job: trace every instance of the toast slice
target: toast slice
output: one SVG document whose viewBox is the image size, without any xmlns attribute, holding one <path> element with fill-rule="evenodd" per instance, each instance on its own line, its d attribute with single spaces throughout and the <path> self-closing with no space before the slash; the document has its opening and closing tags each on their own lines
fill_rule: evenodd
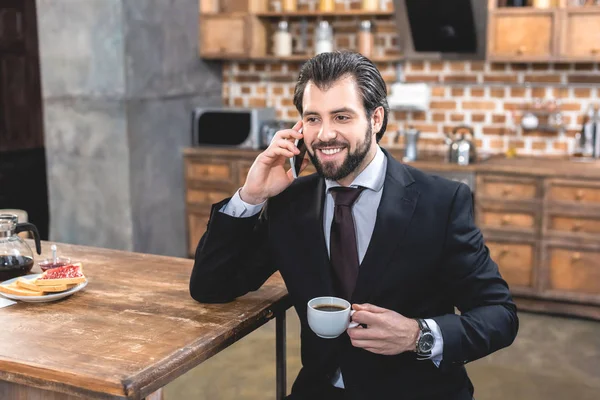
<svg viewBox="0 0 600 400">
<path fill-rule="evenodd" d="M 45 292 L 41 291 L 37 291 L 31 290 L 17 286 L 16 282 L 13 282 L 8 285 L 0 285 L 0 292 L 10 294 L 22 296 L 43 296 Z"/>
<path fill-rule="evenodd" d="M 54 286 L 78 284 L 86 281 L 86 277 L 83 275 L 81 262 L 69 265 L 47 270 L 33 282 L 37 286 Z"/>
<path fill-rule="evenodd" d="M 52 286 L 39 286 L 35 284 L 32 280 L 22 278 L 16 281 L 18 287 L 28 289 L 34 291 L 38 291 L 43 290 L 43 292 L 59 292 L 67 290 L 75 286 L 75 284 L 69 285 L 65 284 Z"/>
</svg>

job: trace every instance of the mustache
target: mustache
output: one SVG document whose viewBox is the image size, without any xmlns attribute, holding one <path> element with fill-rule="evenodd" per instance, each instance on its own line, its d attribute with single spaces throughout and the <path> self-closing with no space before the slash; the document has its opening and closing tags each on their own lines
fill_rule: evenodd
<svg viewBox="0 0 600 400">
<path fill-rule="evenodd" d="M 334 147 L 338 147 L 342 148 L 347 147 L 349 146 L 347 142 L 340 141 L 338 140 L 333 140 L 335 141 L 323 142 L 319 141 L 312 144 L 313 149 L 318 149 Z"/>
</svg>

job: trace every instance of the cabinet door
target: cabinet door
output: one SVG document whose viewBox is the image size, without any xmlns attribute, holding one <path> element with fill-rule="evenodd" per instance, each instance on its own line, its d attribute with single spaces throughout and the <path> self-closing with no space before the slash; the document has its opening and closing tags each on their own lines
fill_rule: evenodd
<svg viewBox="0 0 600 400">
<path fill-rule="evenodd" d="M 596 245 L 588 245 L 557 243 L 546 243 L 544 247 L 544 263 L 543 268 L 546 274 L 545 291 L 554 298 L 582 302 L 588 302 L 600 305 L 600 246 Z"/>
<path fill-rule="evenodd" d="M 536 246 L 533 241 L 527 241 L 523 240 L 519 241 L 509 240 L 495 237 L 487 239 L 486 244 L 490 251 L 490 256 L 498 265 L 499 270 L 502 276 L 507 282 L 512 292 L 519 294 L 522 293 L 531 293 L 535 287 L 535 280 Z"/>
<path fill-rule="evenodd" d="M 497 10 L 490 17 L 488 36 L 488 59 L 492 60 L 515 61 L 543 61 L 552 59 L 556 54 L 556 30 L 557 13 L 553 11 L 530 11 L 526 13 L 521 10 Z"/>
<path fill-rule="evenodd" d="M 201 57 L 209 58 L 238 57 L 244 58 L 265 56 L 267 47 L 267 36 L 266 27 L 256 16 L 241 14 L 218 14 L 214 15 L 200 15 L 200 45 L 199 43 Z"/>
<path fill-rule="evenodd" d="M 248 38 L 245 34 L 246 22 L 244 16 L 230 16 L 212 15 L 202 17 L 200 21 L 200 49 L 202 56 L 222 55 L 225 56 L 247 56 L 249 45 Z"/>
<path fill-rule="evenodd" d="M 600 60 L 600 7 L 594 7 L 591 9 L 587 8 L 571 8 L 566 10 L 562 15 L 561 38 L 561 57 L 572 60 L 587 61 L 596 61 Z"/>
</svg>

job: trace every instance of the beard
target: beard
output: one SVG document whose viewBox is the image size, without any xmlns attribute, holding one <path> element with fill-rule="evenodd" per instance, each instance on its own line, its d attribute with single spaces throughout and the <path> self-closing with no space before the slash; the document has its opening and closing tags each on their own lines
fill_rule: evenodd
<svg viewBox="0 0 600 400">
<path fill-rule="evenodd" d="M 325 143 L 321 142 L 317 143 L 313 148 L 314 154 L 308 153 L 309 157 L 315 168 L 318 174 L 326 179 L 337 181 L 345 178 L 353 172 L 360 166 L 367 155 L 370 149 L 372 141 L 372 129 L 369 123 L 364 141 L 358 145 L 355 151 L 350 153 L 348 142 L 334 141 Z M 348 149 L 348 153 L 339 168 L 334 162 L 328 162 L 322 163 L 317 156 L 317 149 L 327 147 L 339 147 Z"/>
</svg>

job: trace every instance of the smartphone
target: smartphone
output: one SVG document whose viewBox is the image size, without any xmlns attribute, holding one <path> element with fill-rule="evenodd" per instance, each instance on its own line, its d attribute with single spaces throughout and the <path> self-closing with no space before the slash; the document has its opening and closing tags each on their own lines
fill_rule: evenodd
<svg viewBox="0 0 600 400">
<path fill-rule="evenodd" d="M 296 139 L 295 144 L 298 149 L 299 149 L 300 153 L 291 158 L 290 159 L 290 163 L 293 175 L 294 178 L 298 178 L 301 170 L 302 164 L 306 154 L 307 149 L 303 138 L 301 139 Z M 299 132 L 302 133 L 302 129 L 300 129 Z"/>
</svg>

